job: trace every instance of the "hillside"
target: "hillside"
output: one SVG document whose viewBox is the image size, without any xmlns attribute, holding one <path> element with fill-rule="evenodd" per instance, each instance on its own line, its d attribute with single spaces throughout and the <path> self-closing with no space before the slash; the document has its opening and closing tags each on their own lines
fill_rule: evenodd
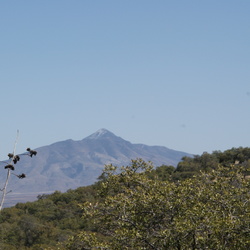
<svg viewBox="0 0 250 250">
<path fill-rule="evenodd" d="M 14 180 L 14 175 L 10 181 L 9 188 L 13 192 L 7 196 L 7 204 L 9 200 L 13 205 L 13 200 L 18 199 L 23 201 L 32 200 L 39 194 L 46 193 L 50 193 L 56 190 L 63 191 L 93 184 L 100 175 L 105 164 L 126 165 L 130 163 L 131 159 L 141 158 L 147 161 L 152 161 L 155 166 L 159 166 L 163 164 L 168 165 L 177 166 L 178 162 L 185 156 L 190 156 L 188 153 L 177 151 L 161 146 L 149 146 L 142 144 L 133 144 L 115 135 L 111 132 L 105 129 L 101 129 L 80 141 L 69 140 L 57 142 L 50 145 L 37 148 L 38 155 L 32 158 L 28 157 L 22 157 L 20 162 L 16 166 L 16 174 L 25 173 L 27 178 L 20 180 Z M 6 174 L 3 168 L 0 169 L 0 180 L 2 184 Z"/>
<path fill-rule="evenodd" d="M 50 195 L 41 195 L 36 202 L 19 203 L 14 207 L 2 209 L 0 219 L 0 249 L 84 249 L 101 248 L 104 244 L 111 246 L 106 249 L 123 249 L 125 245 L 129 249 L 140 249 L 133 246 L 135 241 L 141 248 L 152 249 L 148 246 L 155 246 L 154 249 L 219 249 L 222 244 L 227 249 L 249 249 L 249 195 L 249 181 L 246 175 L 249 171 L 249 164 L 250 148 L 233 149 L 223 152 L 216 152 L 190 158 L 185 156 L 176 168 L 169 166 L 163 166 L 152 169 L 151 165 L 141 160 L 136 160 L 124 169 L 106 168 L 104 171 L 103 186 L 99 181 L 93 185 L 79 188 L 62 193 L 57 191 Z M 196 173 L 192 177 L 185 174 L 180 177 L 184 173 Z M 142 235 L 145 240 L 141 240 Z"/>
</svg>

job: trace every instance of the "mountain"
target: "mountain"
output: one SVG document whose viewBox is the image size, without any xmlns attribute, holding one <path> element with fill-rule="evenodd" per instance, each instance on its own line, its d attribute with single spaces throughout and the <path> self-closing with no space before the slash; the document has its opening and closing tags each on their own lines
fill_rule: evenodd
<svg viewBox="0 0 250 250">
<path fill-rule="evenodd" d="M 130 163 L 132 159 L 141 158 L 147 161 L 152 161 L 156 167 L 163 164 L 176 166 L 183 156 L 192 156 L 184 152 L 177 151 L 160 146 L 149 146 L 142 144 L 133 144 L 115 135 L 111 132 L 105 129 L 101 129 L 80 141 L 68 140 L 54 143 L 48 146 L 44 146 L 36 149 L 38 156 L 30 158 L 24 155 L 21 159 L 15 166 L 16 170 L 12 173 L 18 174 L 25 173 L 27 177 L 23 179 L 19 179 L 12 175 L 9 184 L 8 189 L 14 192 L 8 195 L 9 200 L 13 199 L 17 196 L 21 199 L 28 200 L 27 195 L 34 198 L 40 193 L 49 193 L 58 190 L 63 192 L 69 189 L 74 189 L 80 186 L 92 185 L 100 175 L 105 164 L 126 165 Z M 6 177 L 6 169 L 0 168 L 0 182 L 3 183 Z"/>
</svg>

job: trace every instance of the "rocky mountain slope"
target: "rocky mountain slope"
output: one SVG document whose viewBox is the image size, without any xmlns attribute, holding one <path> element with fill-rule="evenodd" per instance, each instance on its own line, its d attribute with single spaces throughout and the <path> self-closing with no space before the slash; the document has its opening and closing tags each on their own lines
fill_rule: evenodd
<svg viewBox="0 0 250 250">
<path fill-rule="evenodd" d="M 183 156 L 191 156 L 184 152 L 177 151 L 160 146 L 149 146 L 141 144 L 133 144 L 117 136 L 105 129 L 100 129 L 95 133 L 79 141 L 68 140 L 54 143 L 50 145 L 37 148 L 37 156 L 32 158 L 25 156 L 15 165 L 16 169 L 13 173 L 19 174 L 24 172 L 27 177 L 23 179 L 19 179 L 12 175 L 8 188 L 13 191 L 8 195 L 10 200 L 12 196 L 25 197 L 27 201 L 27 194 L 35 196 L 39 193 L 49 193 L 58 190 L 63 192 L 69 189 L 73 189 L 82 186 L 93 184 L 101 173 L 105 164 L 124 165 L 129 164 L 132 159 L 141 158 L 147 161 L 152 161 L 156 167 L 163 164 L 176 166 Z M 2 184 L 6 176 L 6 171 L 3 164 L 0 169 L 0 181 Z"/>
</svg>

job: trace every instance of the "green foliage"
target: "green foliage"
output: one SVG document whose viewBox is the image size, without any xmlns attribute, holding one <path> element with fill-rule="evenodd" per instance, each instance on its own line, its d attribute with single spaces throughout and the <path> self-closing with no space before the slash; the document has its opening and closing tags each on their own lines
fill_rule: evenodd
<svg viewBox="0 0 250 250">
<path fill-rule="evenodd" d="M 36 202 L 19 203 L 15 207 L 3 209 L 0 215 L 0 249 L 44 249 L 50 247 L 50 249 L 58 249 L 57 244 L 65 242 L 70 237 L 78 233 L 82 230 L 93 230 L 93 226 L 86 221 L 82 219 L 82 210 L 78 204 L 88 201 L 95 201 L 96 185 L 86 187 L 82 187 L 75 190 L 68 190 L 65 194 L 57 191 L 50 195 L 40 195 Z M 64 247 L 62 243 L 60 247 Z"/>
<path fill-rule="evenodd" d="M 219 160 L 219 162 L 227 165 L 233 163 L 237 162 L 240 164 L 241 164 L 249 160 L 250 158 L 250 148 L 246 148 L 240 147 L 238 148 L 233 148 L 229 150 L 227 150 L 223 152 L 217 151 L 213 152 L 213 153 Z"/>
<path fill-rule="evenodd" d="M 157 178 L 157 179 L 162 181 L 166 180 L 170 180 L 172 177 L 174 173 L 175 169 L 173 166 L 161 165 L 163 166 L 160 166 L 154 169 L 150 172 L 148 176 L 152 179 L 153 178 Z"/>
<path fill-rule="evenodd" d="M 195 175 L 199 174 L 200 171 L 209 172 L 217 168 L 218 164 L 225 166 L 229 166 L 233 164 L 245 167 L 245 174 L 248 175 L 250 174 L 250 148 L 238 147 L 240 148 L 234 148 L 227 150 L 223 152 L 215 151 L 211 154 L 205 152 L 201 155 L 196 155 L 193 157 L 183 157 L 182 161 L 178 164 L 176 169 L 172 175 L 173 180 L 180 180 L 188 178 L 192 178 Z"/>
<path fill-rule="evenodd" d="M 0 215 L 0 249 L 12 250 L 17 249 L 108 249 L 250 249 L 250 195 L 249 191 L 250 155 L 250 148 L 234 148 L 223 152 L 216 151 L 211 154 L 204 153 L 200 156 L 184 157 L 177 167 L 163 165 L 156 168 L 140 159 L 131 161 L 131 165 L 122 167 L 110 165 L 106 166 L 97 183 L 91 186 L 83 187 L 63 193 L 57 191 L 50 195 L 40 195 L 36 202 L 19 203 L 15 207 L 3 209 Z"/>
<path fill-rule="evenodd" d="M 74 249 L 91 249 L 95 248 L 110 249 L 248 249 L 250 245 L 250 196 L 249 192 L 250 184 L 243 174 L 244 169 L 238 166 L 220 167 L 209 173 L 203 173 L 194 178 L 176 182 L 155 180 L 149 177 L 153 166 L 141 160 L 136 160 L 129 166 L 119 169 L 111 165 L 106 167 L 104 171 L 106 177 L 99 193 L 102 200 L 96 203 L 87 202 L 82 205 L 85 219 L 90 219 L 97 227 L 102 236 L 89 232 L 84 232 L 71 240 L 67 246 L 69 250 L 74 246 L 81 246 Z"/>
</svg>

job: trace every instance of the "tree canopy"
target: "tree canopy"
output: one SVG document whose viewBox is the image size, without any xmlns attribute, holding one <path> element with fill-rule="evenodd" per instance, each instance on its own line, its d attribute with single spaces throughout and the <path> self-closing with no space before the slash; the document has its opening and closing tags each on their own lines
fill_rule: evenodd
<svg viewBox="0 0 250 250">
<path fill-rule="evenodd" d="M 10 208 L 4 208 L 0 214 L 0 249 L 6 250 L 23 249 L 145 249 L 250 249 L 250 213 L 249 148 L 234 148 L 224 152 L 204 153 L 200 156 L 184 157 L 177 167 L 163 165 L 155 168 L 150 162 L 146 162 L 141 159 L 132 160 L 130 165 L 121 167 L 110 165 L 105 166 L 103 173 L 94 185 L 83 187 L 63 193 L 57 191 L 50 195 L 40 195 L 36 202 L 19 203 L 15 206 Z"/>
<path fill-rule="evenodd" d="M 246 249 L 250 247 L 250 195 L 249 191 L 250 183 L 245 177 L 243 168 L 235 165 L 221 166 L 209 173 L 202 173 L 194 178 L 175 182 L 171 181 L 162 181 L 157 178 L 148 178 L 148 173 L 152 172 L 152 165 L 139 159 L 132 161 L 131 165 L 120 169 L 112 165 L 106 166 L 104 171 L 106 178 L 101 187 L 99 194 L 102 201 L 97 203 L 87 202 L 82 205 L 84 218 L 88 218 L 98 229 L 98 233 L 85 231 L 73 238 L 68 246 L 69 249 L 91 249 L 95 247 L 105 249 Z"/>
</svg>

